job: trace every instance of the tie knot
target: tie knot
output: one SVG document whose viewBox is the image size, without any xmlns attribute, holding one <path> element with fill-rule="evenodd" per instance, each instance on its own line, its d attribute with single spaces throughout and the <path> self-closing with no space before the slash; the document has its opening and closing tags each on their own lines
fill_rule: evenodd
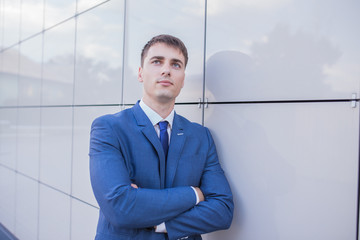
<svg viewBox="0 0 360 240">
<path fill-rule="evenodd" d="M 162 121 L 158 123 L 160 128 L 160 130 L 166 130 L 167 128 L 168 122 L 166 121 Z"/>
</svg>

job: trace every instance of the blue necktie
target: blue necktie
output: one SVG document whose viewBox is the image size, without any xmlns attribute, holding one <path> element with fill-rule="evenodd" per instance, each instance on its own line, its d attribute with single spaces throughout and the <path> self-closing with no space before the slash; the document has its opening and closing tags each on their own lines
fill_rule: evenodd
<svg viewBox="0 0 360 240">
<path fill-rule="evenodd" d="M 162 121 L 158 123 L 160 128 L 160 141 L 162 145 L 164 151 L 165 157 L 165 158 L 167 157 L 168 149 L 168 143 L 169 139 L 167 129 L 168 122 L 166 121 Z"/>
</svg>

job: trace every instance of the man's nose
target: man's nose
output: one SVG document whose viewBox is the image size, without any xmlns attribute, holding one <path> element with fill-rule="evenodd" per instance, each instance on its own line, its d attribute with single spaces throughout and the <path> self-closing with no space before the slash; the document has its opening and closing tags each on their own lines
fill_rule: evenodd
<svg viewBox="0 0 360 240">
<path fill-rule="evenodd" d="M 165 76 L 170 76 L 170 66 L 168 64 L 164 64 L 162 68 L 162 75 Z"/>
</svg>

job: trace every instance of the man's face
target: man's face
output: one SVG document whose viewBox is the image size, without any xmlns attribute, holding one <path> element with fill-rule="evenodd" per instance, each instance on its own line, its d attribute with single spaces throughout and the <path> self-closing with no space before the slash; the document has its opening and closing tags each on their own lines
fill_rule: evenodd
<svg viewBox="0 0 360 240">
<path fill-rule="evenodd" d="M 138 80 L 143 83 L 143 90 L 144 88 L 143 99 L 146 102 L 151 102 L 164 103 L 175 102 L 175 98 L 179 95 L 180 91 L 184 84 L 185 72 L 185 58 L 180 50 L 162 43 L 157 43 L 150 47 L 144 59 L 143 67 L 139 67 Z"/>
</svg>

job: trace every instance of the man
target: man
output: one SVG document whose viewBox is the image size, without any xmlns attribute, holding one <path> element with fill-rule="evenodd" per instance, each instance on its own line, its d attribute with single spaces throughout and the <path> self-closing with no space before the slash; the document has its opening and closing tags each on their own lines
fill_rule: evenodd
<svg viewBox="0 0 360 240">
<path fill-rule="evenodd" d="M 201 234 L 229 228 L 233 213 L 233 202 L 230 188 L 219 163 L 214 143 L 208 129 L 198 124 L 190 122 L 174 112 L 175 100 L 184 84 L 185 70 L 188 59 L 186 47 L 179 39 L 169 35 L 160 35 L 151 39 L 145 46 L 141 55 L 141 67 L 139 68 L 138 79 L 143 85 L 143 97 L 135 106 L 112 115 L 106 115 L 98 118 L 92 123 L 90 146 L 90 172 L 93 191 L 100 207 L 100 212 L 96 240 L 151 239 L 201 239 Z"/>
</svg>

